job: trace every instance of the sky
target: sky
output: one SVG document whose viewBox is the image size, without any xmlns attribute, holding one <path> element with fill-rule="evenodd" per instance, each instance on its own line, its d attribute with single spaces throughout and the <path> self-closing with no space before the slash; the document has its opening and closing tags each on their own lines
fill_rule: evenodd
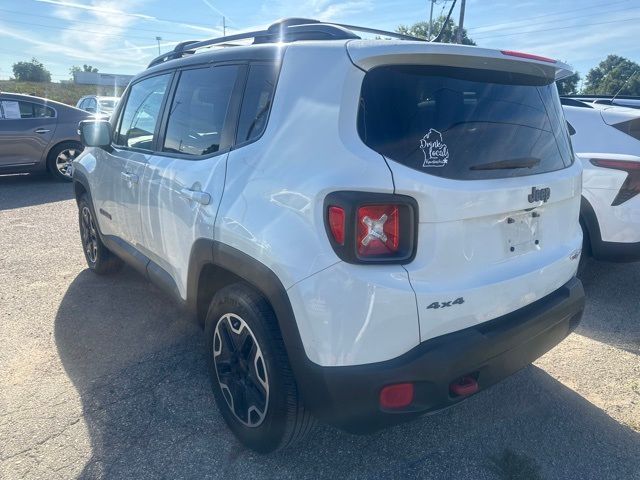
<svg viewBox="0 0 640 480">
<path fill-rule="evenodd" d="M 400 25 L 428 20 L 430 0 L 126 0 L 0 0 L 0 80 L 9 79 L 13 63 L 36 57 L 52 74 L 52 81 L 68 80 L 70 66 L 89 64 L 106 73 L 134 74 L 140 72 L 158 52 L 158 36 L 162 52 L 169 50 L 179 41 L 216 37 L 222 34 L 224 16 L 227 35 L 263 26 L 279 18 L 297 16 L 366 26 L 393 31 Z M 523 51 L 552 57 L 568 62 L 584 76 L 589 70 L 612 52 L 640 63 L 640 0 L 508 0 L 467 0 L 465 27 L 479 46 Z M 448 10 L 452 0 L 437 0 L 434 9 L 434 17 Z M 458 20 L 458 5 L 452 15 Z"/>
</svg>

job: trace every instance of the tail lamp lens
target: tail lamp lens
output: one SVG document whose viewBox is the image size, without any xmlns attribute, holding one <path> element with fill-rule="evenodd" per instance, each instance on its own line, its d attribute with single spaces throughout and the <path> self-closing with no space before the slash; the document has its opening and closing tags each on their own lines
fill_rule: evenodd
<svg viewBox="0 0 640 480">
<path fill-rule="evenodd" d="M 328 213 L 328 218 L 330 230 L 333 237 L 336 242 L 340 245 L 344 245 L 345 233 L 345 213 L 343 208 L 336 206 L 330 206 Z"/>
<path fill-rule="evenodd" d="M 357 264 L 405 264 L 411 262 L 415 256 L 418 221 L 418 205 L 414 198 L 404 195 L 355 191 L 337 191 L 329 193 L 325 198 L 324 207 L 324 219 L 327 235 L 333 249 L 340 259 L 348 263 Z"/>
<path fill-rule="evenodd" d="M 640 191 L 640 162 L 606 159 L 591 159 L 590 161 L 593 165 L 604 168 L 607 168 L 624 171 L 628 174 L 618 193 L 612 202 L 612 206 L 618 206 L 636 196 Z"/>
<path fill-rule="evenodd" d="M 399 210 L 397 205 L 368 205 L 359 208 L 357 212 L 357 239 L 356 239 L 358 255 L 362 257 L 394 254 L 398 251 L 400 244 L 400 219 Z"/>
</svg>

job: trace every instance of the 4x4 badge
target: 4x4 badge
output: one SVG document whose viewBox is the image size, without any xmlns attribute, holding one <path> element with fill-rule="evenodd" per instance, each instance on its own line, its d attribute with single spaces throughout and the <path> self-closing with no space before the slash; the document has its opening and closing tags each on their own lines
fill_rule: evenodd
<svg viewBox="0 0 640 480">
<path fill-rule="evenodd" d="M 550 197 L 550 188 L 537 189 L 536 187 L 532 187 L 531 193 L 528 195 L 528 199 L 529 203 L 532 203 L 540 201 L 546 203 Z"/>
<path fill-rule="evenodd" d="M 432 309 L 445 308 L 450 307 L 454 305 L 460 305 L 464 303 L 465 303 L 465 301 L 463 297 L 458 297 L 457 299 L 449 301 L 441 302 L 434 302 L 427 306 L 427 309 Z"/>
<path fill-rule="evenodd" d="M 441 133 L 434 129 L 430 129 L 428 133 L 420 140 L 420 148 L 422 149 L 424 156 L 424 160 L 423 167 L 442 167 L 446 165 L 449 158 L 448 146 L 443 142 Z"/>
</svg>

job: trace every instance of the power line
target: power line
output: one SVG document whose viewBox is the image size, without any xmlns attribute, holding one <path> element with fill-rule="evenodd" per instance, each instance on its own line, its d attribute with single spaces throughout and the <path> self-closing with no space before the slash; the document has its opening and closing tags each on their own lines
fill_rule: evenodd
<svg viewBox="0 0 640 480">
<path fill-rule="evenodd" d="M 495 35 L 473 38 L 476 40 L 487 39 L 491 39 L 500 37 L 511 36 L 523 35 L 533 33 L 562 30 L 567 29 L 576 29 L 576 26 L 572 25 L 573 26 L 558 27 L 546 29 L 531 30 L 523 32 L 511 33 Z M 580 28 L 587 26 L 591 26 L 607 24 L 625 22 L 629 21 L 640 20 L 640 17 L 634 17 L 630 18 L 608 21 L 602 22 L 598 22 L 587 24 L 581 24 Z"/>
<path fill-rule="evenodd" d="M 589 18 L 595 16 L 599 14 L 589 13 L 591 14 L 577 15 L 573 15 L 572 17 L 565 19 L 559 19 L 549 20 L 541 22 L 537 22 L 524 24 L 516 27 L 507 28 L 499 30 L 500 33 L 503 33 L 505 29 L 506 31 L 514 30 L 518 30 L 524 28 L 540 25 L 547 25 L 559 22 L 565 23 L 570 20 L 581 18 Z M 611 10 L 607 11 L 607 14 L 613 13 L 617 13 L 631 10 L 640 9 L 640 6 L 635 6 L 616 10 Z M 480 32 L 479 35 L 486 34 L 490 34 L 493 32 Z M 501 24 L 496 24 L 496 26 L 503 25 Z"/>
<path fill-rule="evenodd" d="M 107 33 L 95 31 L 86 30 L 82 29 L 82 30 L 70 28 L 53 26 L 15 20 L 9 20 L 3 19 L 2 22 L 9 23 L 14 23 L 51 29 L 58 30 L 70 31 L 79 33 L 84 34 L 88 33 L 105 36 L 118 37 L 128 39 L 142 39 L 148 41 L 152 38 L 133 35 L 122 35 L 111 33 Z M 166 39 L 167 41 L 178 42 L 183 41 L 178 39 Z"/>
<path fill-rule="evenodd" d="M 43 15 L 30 13 L 20 12 L 12 10 L 0 8 L 0 11 L 19 15 L 49 19 L 60 21 L 58 17 L 47 15 Z M 189 33 L 180 31 L 170 31 L 154 29 L 143 28 L 135 26 L 135 30 L 140 31 L 146 31 L 154 33 L 167 33 L 188 36 L 193 34 Z M 78 22 L 80 23 L 90 25 L 94 25 L 104 27 L 104 23 L 91 22 L 82 20 Z M 207 26 L 213 30 L 215 27 L 211 25 Z M 3 21 L 12 21 L 4 19 Z M 192 24 L 198 26 L 201 24 Z M 171 22 L 174 23 L 181 23 L 179 22 Z"/>
<path fill-rule="evenodd" d="M 539 15 L 532 16 L 528 16 L 526 20 L 515 21 L 496 24 L 487 24 L 469 28 L 466 30 L 478 30 L 476 29 L 491 27 L 503 25 L 511 25 L 515 23 L 525 23 L 532 19 L 541 18 L 549 16 L 553 16 L 568 13 L 575 13 L 575 9 L 567 10 L 555 12 L 551 12 Z M 582 7 L 581 10 L 585 10 L 598 7 L 605 6 L 609 7 L 613 5 L 624 3 L 627 3 L 631 0 L 621 0 L 619 1 L 596 4 L 589 6 Z"/>
</svg>

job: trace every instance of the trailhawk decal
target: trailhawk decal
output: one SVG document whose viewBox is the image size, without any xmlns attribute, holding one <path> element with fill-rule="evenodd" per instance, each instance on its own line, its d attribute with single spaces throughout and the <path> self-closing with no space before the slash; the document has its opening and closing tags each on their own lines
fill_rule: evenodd
<svg viewBox="0 0 640 480">
<path fill-rule="evenodd" d="M 448 146 L 442 141 L 442 134 L 438 131 L 434 129 L 430 129 L 428 133 L 420 140 L 420 148 L 422 149 L 424 156 L 424 160 L 423 167 L 442 167 L 447 164 L 449 157 Z"/>
</svg>

